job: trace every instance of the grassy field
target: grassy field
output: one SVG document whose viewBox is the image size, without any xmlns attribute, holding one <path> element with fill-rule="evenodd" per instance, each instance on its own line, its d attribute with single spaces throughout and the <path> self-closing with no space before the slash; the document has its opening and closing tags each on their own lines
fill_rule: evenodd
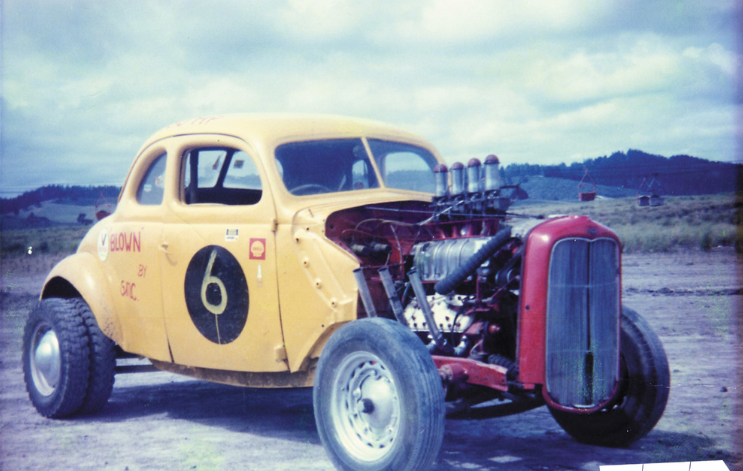
<svg viewBox="0 0 743 471">
<path fill-rule="evenodd" d="M 79 225 L 61 225 L 57 226 L 38 228 L 13 229 L 0 231 L 0 253 L 3 257 L 12 256 L 23 256 L 44 254 L 53 255 L 65 255 L 74 253 L 79 243 L 90 227 Z"/>
<path fill-rule="evenodd" d="M 719 247 L 735 247 L 739 253 L 743 253 L 743 195 L 723 194 L 715 195 L 667 197 L 662 207 L 638 207 L 634 198 L 602 199 L 588 203 L 572 202 L 555 202 L 528 200 L 517 203 L 510 209 L 515 212 L 544 215 L 567 214 L 584 214 L 615 230 L 622 241 L 624 252 L 665 252 L 683 250 L 707 250 Z M 56 225 L 51 227 L 16 229 L 0 231 L 0 254 L 4 264 L 18 263 L 22 266 L 35 267 L 37 258 L 42 266 L 74 252 L 90 226 L 72 225 Z"/>
<path fill-rule="evenodd" d="M 80 241 L 91 226 L 83 226 L 61 225 L 43 228 L 14 229 L 0 231 L 0 265 L 3 278 L 32 275 L 46 274 L 64 257 L 75 252 Z"/>
<path fill-rule="evenodd" d="M 664 205 L 657 207 L 638 207 L 635 198 L 601 199 L 585 203 L 577 202 L 554 202 L 527 200 L 515 204 L 510 210 L 517 212 L 546 215 L 559 214 L 579 214 L 586 215 L 616 231 L 622 241 L 624 252 L 663 252 L 693 249 L 707 250 L 718 247 L 735 247 L 739 253 L 743 252 L 743 195 L 727 194 L 711 195 L 666 197 Z"/>
</svg>

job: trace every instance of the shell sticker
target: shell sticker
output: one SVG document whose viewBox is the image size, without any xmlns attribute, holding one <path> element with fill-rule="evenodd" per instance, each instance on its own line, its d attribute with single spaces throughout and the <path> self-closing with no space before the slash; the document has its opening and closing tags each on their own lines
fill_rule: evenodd
<svg viewBox="0 0 743 471">
<path fill-rule="evenodd" d="M 266 244 L 266 240 L 262 238 L 251 238 L 250 241 L 249 250 L 250 254 L 249 258 L 252 260 L 265 260 Z"/>
</svg>

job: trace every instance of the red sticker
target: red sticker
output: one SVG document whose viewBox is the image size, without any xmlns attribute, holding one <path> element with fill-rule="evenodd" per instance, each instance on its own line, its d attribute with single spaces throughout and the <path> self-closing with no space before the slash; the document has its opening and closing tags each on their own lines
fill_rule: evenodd
<svg viewBox="0 0 743 471">
<path fill-rule="evenodd" d="M 266 244 L 265 239 L 257 239 L 251 238 L 249 247 L 250 255 L 250 260 L 265 260 Z"/>
</svg>

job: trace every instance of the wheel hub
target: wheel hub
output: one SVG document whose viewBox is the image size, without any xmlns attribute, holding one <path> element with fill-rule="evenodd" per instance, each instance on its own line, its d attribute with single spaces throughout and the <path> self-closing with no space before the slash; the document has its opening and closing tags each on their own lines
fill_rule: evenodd
<svg viewBox="0 0 743 471">
<path fill-rule="evenodd" d="M 388 453 L 399 431 L 400 419 L 400 410 L 399 399 L 392 375 L 378 357 L 368 352 L 357 352 L 344 359 L 338 368 L 335 378 L 335 386 L 332 401 L 332 419 L 342 441 L 346 447 L 357 458 L 364 461 L 373 461 L 379 459 Z"/>
<path fill-rule="evenodd" d="M 57 387 L 61 374 L 61 358 L 58 339 L 54 330 L 46 326 L 39 326 L 34 336 L 35 341 L 31 347 L 32 349 L 30 353 L 32 377 L 38 391 L 45 396 L 51 395 Z"/>
</svg>

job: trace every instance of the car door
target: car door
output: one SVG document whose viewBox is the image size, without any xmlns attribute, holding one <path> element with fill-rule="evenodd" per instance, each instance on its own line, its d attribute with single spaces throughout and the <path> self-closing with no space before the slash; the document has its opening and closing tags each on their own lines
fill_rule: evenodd
<svg viewBox="0 0 743 471">
<path fill-rule="evenodd" d="M 180 138 L 175 151 L 180 158 L 178 191 L 167 208 L 161 243 L 163 305 L 168 339 L 175 363 L 189 366 L 238 371 L 269 372 L 287 370 L 279 310 L 275 249 L 275 211 L 272 196 L 263 185 L 265 174 L 253 151 L 243 141 L 222 136 L 190 136 Z"/>
<path fill-rule="evenodd" d="M 98 253 L 114 302 L 121 336 L 116 340 L 125 351 L 164 361 L 171 361 L 162 314 L 162 297 L 160 279 L 159 247 L 161 236 L 164 201 L 163 197 L 168 155 L 165 148 L 159 144 L 143 151 L 133 168 L 114 215 L 104 220 L 98 236 Z"/>
</svg>

